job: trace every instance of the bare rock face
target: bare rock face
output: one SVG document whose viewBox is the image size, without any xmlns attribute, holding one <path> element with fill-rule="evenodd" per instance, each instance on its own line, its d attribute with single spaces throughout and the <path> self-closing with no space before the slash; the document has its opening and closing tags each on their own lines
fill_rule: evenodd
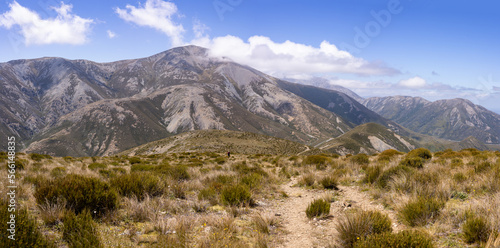
<svg viewBox="0 0 500 248">
<path fill-rule="evenodd" d="M 21 60 L 0 64 L 1 105 L 0 110 L 0 133 L 18 136 L 28 152 L 41 152 L 56 155 L 92 156 L 113 154 L 132 147 L 187 131 L 210 129 L 243 131 L 264 134 L 308 144 L 338 136 L 352 129 L 353 125 L 339 115 L 324 109 L 280 87 L 276 79 L 251 68 L 222 59 L 209 57 L 206 49 L 194 46 L 189 46 L 172 49 L 147 58 L 106 63 L 98 63 L 82 60 L 68 60 L 60 58 L 46 58 L 31 60 Z"/>
<path fill-rule="evenodd" d="M 487 144 L 496 144 L 500 143 L 500 115 L 495 113 L 464 99 L 450 99 L 431 102 L 422 98 L 397 96 L 395 97 L 371 98 L 365 100 L 363 104 L 370 109 L 387 118 L 392 120 L 413 131 L 420 133 L 437 137 L 456 141 L 460 141 L 472 136 L 476 138 L 480 141 Z"/>
</svg>

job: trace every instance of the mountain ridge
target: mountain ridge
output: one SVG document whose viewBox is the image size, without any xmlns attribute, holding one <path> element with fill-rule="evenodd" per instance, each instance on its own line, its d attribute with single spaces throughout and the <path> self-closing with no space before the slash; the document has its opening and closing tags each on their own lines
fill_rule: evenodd
<svg viewBox="0 0 500 248">
<path fill-rule="evenodd" d="M 481 106 L 473 104 L 471 101 L 459 98 L 439 100 L 432 102 L 419 97 L 397 96 L 391 97 L 377 97 L 365 99 L 363 103 L 365 106 L 383 116 L 400 124 L 413 131 L 424 134 L 434 136 L 439 138 L 460 141 L 472 135 L 482 142 L 488 144 L 496 144 L 500 143 L 500 115 L 488 110 Z"/>
</svg>

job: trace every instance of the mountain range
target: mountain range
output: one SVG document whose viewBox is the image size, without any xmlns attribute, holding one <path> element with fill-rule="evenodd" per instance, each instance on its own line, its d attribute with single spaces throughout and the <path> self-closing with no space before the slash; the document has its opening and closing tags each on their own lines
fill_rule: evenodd
<svg viewBox="0 0 500 248">
<path fill-rule="evenodd" d="M 47 153 L 53 155 L 91 156 L 115 154 L 144 144 L 194 130 L 228 130 L 267 135 L 311 146 L 331 144 L 330 149 L 335 146 L 331 142 L 337 138 L 351 136 L 357 130 L 375 130 L 380 134 L 364 135 L 372 140 L 380 139 L 389 146 L 402 149 L 419 146 L 418 139 L 428 135 L 460 141 L 472 135 L 484 143 L 498 143 L 499 116 L 471 103 L 460 105 L 462 100 L 448 103 L 449 109 L 441 113 L 449 118 L 443 118 L 437 109 L 430 117 L 417 111 L 433 104 L 422 99 L 398 108 L 397 101 L 355 98 L 347 91 L 340 91 L 293 83 L 267 75 L 259 71 L 223 58 L 209 57 L 207 49 L 195 46 L 177 47 L 146 58 L 105 63 L 57 58 L 46 58 L 12 61 L 0 64 L 0 134 L 17 136 L 21 149 L 28 152 Z M 354 150 L 350 152 L 375 152 L 386 146 L 378 145 Z M 442 122 L 452 122 L 443 126 L 442 131 L 430 133 L 431 125 L 437 125 Z M 355 128 L 366 123 L 377 123 L 377 128 Z M 417 140 L 396 141 L 404 135 Z M 422 117 L 420 124 L 410 124 Z M 365 147 L 366 142 L 357 143 Z M 412 146 L 401 146 L 401 142 Z M 391 115 L 392 108 L 397 114 Z"/>
</svg>

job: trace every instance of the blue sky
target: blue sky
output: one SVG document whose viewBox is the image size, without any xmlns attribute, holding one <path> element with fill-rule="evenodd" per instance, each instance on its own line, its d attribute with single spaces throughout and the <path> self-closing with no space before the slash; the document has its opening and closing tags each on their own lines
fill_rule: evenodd
<svg viewBox="0 0 500 248">
<path fill-rule="evenodd" d="M 430 100 L 459 97 L 467 99 L 500 113 L 500 7 L 499 1 L 363 0 L 322 0 L 312 1 L 268 0 L 221 0 L 185 1 L 140 0 L 136 1 L 116 0 L 99 1 L 7 0 L 0 3 L 0 62 L 49 56 L 105 62 L 149 56 L 179 45 L 196 44 L 210 48 L 214 56 L 226 56 L 275 76 L 307 79 L 314 76 L 326 77 L 332 83 L 347 87 L 364 97 L 396 95 L 421 96 Z"/>
</svg>

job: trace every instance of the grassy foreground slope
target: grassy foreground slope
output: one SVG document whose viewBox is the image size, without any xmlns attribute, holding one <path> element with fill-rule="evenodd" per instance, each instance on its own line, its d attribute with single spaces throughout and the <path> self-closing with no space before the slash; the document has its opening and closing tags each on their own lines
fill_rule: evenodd
<svg viewBox="0 0 500 248">
<path fill-rule="evenodd" d="M 47 247 L 76 247 L 80 244 L 95 247 L 284 247 L 297 237 L 288 232 L 295 222 L 286 213 L 276 211 L 280 205 L 313 195 L 318 198 L 306 207 L 290 211 L 300 214 L 302 237 L 318 247 L 366 247 L 416 241 L 422 247 L 494 247 L 500 243 L 500 152 L 482 151 L 471 149 L 431 153 L 423 148 L 406 153 L 389 150 L 373 155 L 338 156 L 333 154 L 293 155 L 233 154 L 229 159 L 225 153 L 205 152 L 190 152 L 128 156 L 124 155 L 109 157 L 53 157 L 37 154 L 17 154 L 18 209 L 25 209 L 30 221 L 19 223 L 18 228 L 32 228 Z M 5 153 L 0 153 L 0 163 L 5 167 L 7 163 Z M 7 222 L 6 211 L 0 211 L 2 224 Z M 2 169 L 0 176 L 7 178 L 7 170 Z M 301 194 L 288 194 L 290 187 Z M 18 236 L 18 242 L 24 242 L 27 237 Z M 8 244 L 4 234 L 0 244 Z M 355 198 L 355 194 L 364 196 L 369 199 Z"/>
</svg>

